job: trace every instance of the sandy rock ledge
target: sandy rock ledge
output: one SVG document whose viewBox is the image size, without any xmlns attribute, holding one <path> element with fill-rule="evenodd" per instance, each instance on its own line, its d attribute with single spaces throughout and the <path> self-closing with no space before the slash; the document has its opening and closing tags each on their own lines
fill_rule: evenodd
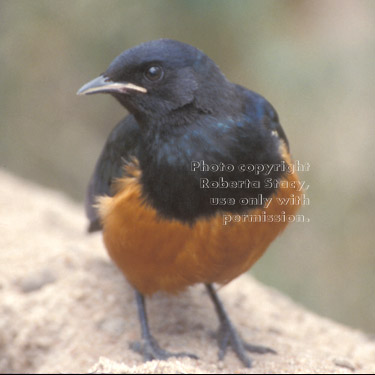
<svg viewBox="0 0 375 375">
<path fill-rule="evenodd" d="M 360 332 L 336 323 L 307 311 L 273 289 L 267 288 L 248 276 L 243 276 L 222 289 L 220 293 L 234 322 L 247 341 L 271 347 L 277 351 L 277 355 L 253 355 L 254 367 L 246 370 L 230 351 L 222 363 L 217 362 L 217 346 L 212 334 L 218 325 L 210 300 L 201 286 L 194 287 L 178 297 L 158 295 L 149 300 L 148 307 L 153 332 L 162 346 L 169 350 L 188 351 L 199 355 L 199 360 L 183 359 L 142 363 L 140 356 L 129 349 L 129 343 L 138 339 L 139 332 L 133 293 L 122 276 L 108 259 L 99 234 L 89 236 L 85 232 L 86 223 L 82 207 L 74 203 L 61 194 L 35 185 L 0 171 L 0 373 L 219 373 L 375 373 L 375 340 Z"/>
</svg>

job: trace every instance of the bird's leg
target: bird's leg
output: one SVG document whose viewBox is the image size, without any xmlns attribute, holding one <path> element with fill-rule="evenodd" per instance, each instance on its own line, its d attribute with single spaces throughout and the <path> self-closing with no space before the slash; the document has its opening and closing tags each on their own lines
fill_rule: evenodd
<svg viewBox="0 0 375 375">
<path fill-rule="evenodd" d="M 184 352 L 172 353 L 165 350 L 160 347 L 158 343 L 151 334 L 149 328 L 145 304 L 144 296 L 139 292 L 135 290 L 136 301 L 141 329 L 141 333 L 142 341 L 140 342 L 132 343 L 130 346 L 133 350 L 143 355 L 144 360 L 147 361 L 155 359 L 166 360 L 171 357 L 184 357 L 186 356 L 192 358 L 197 359 L 198 357 L 192 354 Z"/>
<path fill-rule="evenodd" d="M 232 324 L 225 310 L 223 305 L 218 296 L 212 284 L 206 284 L 207 289 L 211 299 L 213 302 L 219 319 L 220 325 L 218 333 L 219 355 L 219 360 L 223 359 L 229 346 L 231 346 L 238 357 L 246 367 L 251 367 L 252 361 L 245 351 L 248 351 L 263 354 L 269 353 L 276 354 L 275 350 L 262 346 L 257 346 L 249 344 L 243 341 Z"/>
</svg>

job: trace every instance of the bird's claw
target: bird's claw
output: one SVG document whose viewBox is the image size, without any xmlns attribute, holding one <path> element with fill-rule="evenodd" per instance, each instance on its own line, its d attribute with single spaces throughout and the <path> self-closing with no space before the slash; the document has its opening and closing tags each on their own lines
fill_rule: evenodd
<svg viewBox="0 0 375 375">
<path fill-rule="evenodd" d="M 190 353 L 184 352 L 179 352 L 175 353 L 173 352 L 169 352 L 161 348 L 155 339 L 151 336 L 150 338 L 144 339 L 140 342 L 134 342 L 130 344 L 130 348 L 135 351 L 143 355 L 144 361 L 150 361 L 155 359 L 160 360 L 166 360 L 172 357 L 188 357 L 194 359 L 199 359 L 196 355 Z"/>
<path fill-rule="evenodd" d="M 254 353 L 263 354 L 277 354 L 277 352 L 271 348 L 264 346 L 249 344 L 243 341 L 244 347 L 247 351 Z"/>
<path fill-rule="evenodd" d="M 268 347 L 260 346 L 249 344 L 243 341 L 235 329 L 230 322 L 226 321 L 221 324 L 217 336 L 218 343 L 219 349 L 219 360 L 222 360 L 226 354 L 229 346 L 231 346 L 233 350 L 242 363 L 247 367 L 251 367 L 252 361 L 250 357 L 248 356 L 247 351 L 260 354 L 276 354 L 276 351 Z"/>
</svg>

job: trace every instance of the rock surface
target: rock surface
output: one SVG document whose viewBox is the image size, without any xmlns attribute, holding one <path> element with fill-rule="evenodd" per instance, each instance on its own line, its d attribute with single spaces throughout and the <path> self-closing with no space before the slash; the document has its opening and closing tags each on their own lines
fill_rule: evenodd
<svg viewBox="0 0 375 375">
<path fill-rule="evenodd" d="M 247 341 L 271 347 L 277 351 L 277 355 L 253 355 L 253 368 L 245 370 L 231 351 L 221 363 L 217 359 L 217 346 L 212 334 L 217 327 L 217 320 L 210 301 L 202 286 L 196 286 L 176 298 L 157 294 L 147 302 L 152 331 L 163 347 L 170 350 L 187 351 L 200 355 L 199 361 L 186 358 L 142 363 L 140 356 L 129 349 L 129 343 L 139 339 L 139 330 L 132 290 L 108 258 L 102 243 L 100 234 L 89 235 L 85 233 L 86 222 L 82 208 L 59 193 L 48 190 L 0 171 L 0 373 L 308 373 L 375 373 L 375 340 L 360 332 L 336 323 L 307 311 L 276 291 L 266 287 L 248 276 L 243 276 L 220 290 L 220 294 L 236 326 Z"/>
</svg>

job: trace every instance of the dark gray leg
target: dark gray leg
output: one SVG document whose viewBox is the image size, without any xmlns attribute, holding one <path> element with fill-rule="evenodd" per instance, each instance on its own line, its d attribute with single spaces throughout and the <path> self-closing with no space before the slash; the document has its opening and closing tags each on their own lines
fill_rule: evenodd
<svg viewBox="0 0 375 375">
<path fill-rule="evenodd" d="M 231 346 L 238 357 L 246 367 L 251 367 L 252 361 L 245 351 L 248 351 L 263 354 L 269 353 L 276 354 L 274 350 L 266 347 L 253 345 L 245 343 L 241 338 L 232 324 L 225 310 L 223 305 L 218 296 L 212 284 L 206 284 L 206 287 L 215 307 L 219 320 L 220 325 L 218 334 L 219 354 L 219 359 L 222 360 L 227 352 L 228 346 Z"/>
<path fill-rule="evenodd" d="M 150 332 L 145 305 L 144 296 L 139 292 L 135 289 L 135 294 L 139 318 L 141 329 L 141 342 L 133 343 L 131 344 L 131 348 L 137 352 L 143 355 L 144 360 L 147 361 L 155 359 L 165 360 L 171 357 L 182 357 L 186 356 L 192 358 L 197 359 L 198 357 L 192 354 L 184 352 L 174 353 L 168 352 L 161 348 L 157 342 L 153 337 Z"/>
</svg>

